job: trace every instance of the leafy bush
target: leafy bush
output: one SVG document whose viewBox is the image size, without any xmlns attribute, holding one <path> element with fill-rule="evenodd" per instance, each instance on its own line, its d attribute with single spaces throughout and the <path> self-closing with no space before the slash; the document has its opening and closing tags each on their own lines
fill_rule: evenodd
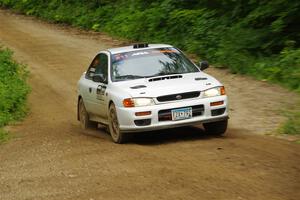
<svg viewBox="0 0 300 200">
<path fill-rule="evenodd" d="M 12 121 L 18 120 L 25 116 L 27 110 L 26 107 L 26 98 L 29 91 L 29 87 L 26 83 L 26 79 L 28 75 L 24 65 L 21 65 L 12 60 L 12 51 L 6 49 L 0 48 L 0 135 L 0 141 L 5 139 L 7 134 L 1 128 L 7 124 Z"/>
<path fill-rule="evenodd" d="M 269 80 L 299 91 L 300 84 L 299 73 L 299 60 L 300 30 L 298 24 L 300 17 L 300 1 L 269 0 L 254 0 L 250 1 L 238 0 L 231 1 L 219 0 L 191 0 L 187 1 L 181 0 L 176 1 L 168 0 L 118 0 L 114 1 L 102 0 L 52 0 L 48 1 L 40 0 L 0 0 L 0 5 L 20 11 L 28 15 L 34 15 L 58 23 L 66 23 L 76 26 L 97 31 L 104 31 L 114 35 L 137 41 L 141 41 L 165 43 L 171 43 L 188 52 L 196 54 L 204 59 L 208 59 L 217 66 L 230 68 L 233 73 L 249 74 L 258 78 Z"/>
<path fill-rule="evenodd" d="M 0 144 L 3 142 L 7 141 L 9 137 L 8 132 L 4 130 L 0 129 Z"/>
<path fill-rule="evenodd" d="M 280 133 L 285 134 L 291 134 L 293 135 L 300 134 L 300 111 L 298 110 L 294 111 L 291 111 L 287 113 L 288 120 L 286 121 L 280 129 Z"/>
</svg>

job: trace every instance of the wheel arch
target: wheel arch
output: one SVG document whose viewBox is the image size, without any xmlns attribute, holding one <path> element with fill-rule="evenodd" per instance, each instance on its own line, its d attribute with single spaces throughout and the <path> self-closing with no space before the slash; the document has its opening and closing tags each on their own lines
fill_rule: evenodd
<svg viewBox="0 0 300 200">
<path fill-rule="evenodd" d="M 115 103 L 112 101 L 114 100 L 110 100 L 108 104 L 108 108 L 107 108 L 109 111 L 110 106 Z"/>
<path fill-rule="evenodd" d="M 77 106 L 77 120 L 80 121 L 79 110 L 79 102 L 82 98 L 80 94 L 78 97 Z"/>
</svg>

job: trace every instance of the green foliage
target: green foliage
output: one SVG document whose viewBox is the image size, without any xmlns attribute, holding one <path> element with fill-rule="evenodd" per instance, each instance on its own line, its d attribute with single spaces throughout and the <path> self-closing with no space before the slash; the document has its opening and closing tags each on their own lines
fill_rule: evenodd
<svg viewBox="0 0 300 200">
<path fill-rule="evenodd" d="M 17 10 L 29 15 L 34 15 L 58 23 L 66 23 L 86 29 L 106 32 L 116 36 L 123 37 L 136 41 L 142 41 L 164 43 L 170 43 L 189 52 L 197 55 L 212 62 L 218 67 L 229 67 L 233 73 L 249 74 L 258 78 L 268 80 L 296 90 L 300 91 L 299 64 L 300 28 L 299 24 L 300 18 L 300 1 L 294 0 L 253 0 L 249 1 L 243 0 L 180 0 L 176 1 L 168 0 L 118 0 L 114 1 L 102 0 L 51 0 L 47 1 L 41 0 L 0 0 L 0 5 Z"/>
<path fill-rule="evenodd" d="M 300 111 L 298 110 L 294 110 L 296 111 L 291 111 L 287 113 L 288 120 L 286 121 L 280 129 L 279 132 L 283 134 L 291 134 L 293 135 L 300 134 Z"/>
<path fill-rule="evenodd" d="M 9 138 L 8 132 L 0 128 L 0 144 L 8 140 Z"/>
<path fill-rule="evenodd" d="M 21 119 L 25 115 L 27 110 L 26 107 L 26 98 L 29 91 L 29 87 L 26 83 L 26 79 L 28 75 L 24 65 L 21 65 L 12 60 L 12 51 L 6 49 L 0 48 L 0 137 L 0 141 L 6 138 L 7 133 L 1 129 L 1 128 L 9 123 L 9 122 Z"/>
</svg>

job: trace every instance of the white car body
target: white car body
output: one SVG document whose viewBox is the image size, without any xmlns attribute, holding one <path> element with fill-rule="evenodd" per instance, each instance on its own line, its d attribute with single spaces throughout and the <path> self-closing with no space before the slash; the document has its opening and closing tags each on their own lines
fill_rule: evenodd
<svg viewBox="0 0 300 200">
<path fill-rule="evenodd" d="M 228 104 L 226 95 L 220 95 L 212 97 L 204 97 L 204 91 L 209 89 L 223 86 L 218 80 L 200 70 L 198 72 L 169 75 L 164 75 L 146 78 L 113 82 L 111 78 L 111 55 L 124 52 L 137 51 L 142 49 L 130 47 L 115 48 L 99 52 L 108 56 L 108 79 L 106 83 L 99 83 L 87 78 L 85 71 L 78 82 L 78 100 L 82 98 L 87 112 L 89 116 L 89 120 L 108 125 L 109 121 L 108 113 L 110 104 L 113 103 L 116 109 L 120 132 L 141 132 L 196 124 L 227 120 L 228 116 Z M 192 107 L 192 112 L 198 112 L 186 119 L 178 120 L 167 119 L 159 120 L 159 111 L 166 110 L 165 113 L 180 108 L 189 108 Z M 132 98 L 153 98 L 154 105 L 134 107 L 125 107 L 123 100 Z M 152 49 L 170 47 L 170 45 L 156 44 L 147 46 L 143 49 Z M 173 95 L 165 98 L 171 98 L 172 100 L 157 101 L 159 96 Z M 151 114 L 140 116 L 135 115 L 140 112 L 151 112 Z M 221 102 L 223 104 L 211 106 L 212 102 Z M 223 111 L 216 114 L 212 114 L 213 110 Z M 192 94 L 195 95 L 190 98 L 181 98 Z M 140 119 L 140 124 L 135 122 Z M 195 96 L 198 91 L 199 96 Z M 190 112 L 185 109 L 184 112 Z M 177 110 L 178 113 L 182 111 Z M 178 97 L 178 99 L 173 98 Z"/>
</svg>

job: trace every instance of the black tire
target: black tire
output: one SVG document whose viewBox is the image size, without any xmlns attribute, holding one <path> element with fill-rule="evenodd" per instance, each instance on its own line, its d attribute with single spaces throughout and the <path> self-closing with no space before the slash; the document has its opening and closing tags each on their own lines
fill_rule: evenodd
<svg viewBox="0 0 300 200">
<path fill-rule="evenodd" d="M 121 144 L 125 142 L 126 142 L 126 134 L 121 132 L 119 128 L 119 124 L 116 110 L 115 105 L 112 103 L 109 108 L 108 118 L 109 124 L 109 130 L 112 140 L 116 143 Z"/>
<path fill-rule="evenodd" d="M 78 110 L 80 124 L 82 129 L 85 130 L 92 127 L 96 127 L 97 126 L 97 122 L 94 122 L 89 120 L 89 116 L 85 108 L 84 103 L 82 97 L 79 101 Z"/>
<path fill-rule="evenodd" d="M 225 134 L 226 130 L 227 130 L 228 120 L 225 120 L 221 121 L 207 123 L 204 123 L 203 125 L 205 129 L 206 132 L 213 135 L 217 135 L 220 136 Z"/>
</svg>

